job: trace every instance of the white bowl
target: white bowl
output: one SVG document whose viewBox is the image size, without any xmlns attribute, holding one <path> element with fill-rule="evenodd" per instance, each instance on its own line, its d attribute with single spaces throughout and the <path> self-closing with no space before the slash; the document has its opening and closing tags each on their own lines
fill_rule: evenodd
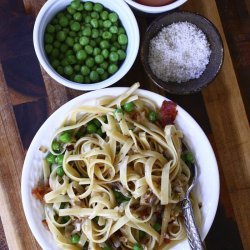
<svg viewBox="0 0 250 250">
<path fill-rule="evenodd" d="M 73 108 L 79 106 L 83 103 L 87 105 L 95 105 L 95 99 L 104 96 L 117 96 L 123 93 L 128 88 L 109 88 L 84 94 L 72 100 L 65 104 L 52 114 L 41 127 L 35 136 L 30 146 L 25 159 L 22 176 L 21 189 L 22 199 L 25 215 L 32 232 L 43 250 L 58 250 L 56 243 L 52 237 L 52 234 L 41 224 L 44 217 L 43 207 L 40 202 L 33 197 L 31 193 L 32 189 L 36 187 L 43 175 L 42 170 L 42 160 L 45 155 L 38 150 L 41 145 L 48 147 L 50 140 L 57 128 L 59 128 L 65 117 Z M 196 196 L 202 203 L 202 228 L 200 229 L 201 237 L 203 240 L 208 232 L 212 224 L 217 209 L 219 194 L 219 178 L 217 164 L 212 148 L 205 134 L 196 122 L 188 113 L 178 106 L 178 114 L 176 120 L 176 125 L 183 131 L 185 138 L 183 138 L 194 154 L 199 167 L 198 182 L 194 191 Z M 166 98 L 151 92 L 143 90 L 137 90 L 138 94 L 154 100 L 159 107 Z M 186 240 L 171 248 L 177 250 L 181 250 L 190 249 L 187 240 Z"/>
<path fill-rule="evenodd" d="M 128 38 L 127 56 L 125 60 L 119 69 L 116 73 L 105 80 L 97 83 L 87 84 L 83 84 L 70 81 L 58 74 L 53 68 L 50 64 L 46 56 L 44 49 L 44 34 L 46 26 L 55 15 L 55 14 L 64 9 L 71 3 L 71 0 L 48 0 L 41 9 L 36 19 L 33 32 L 33 41 L 36 54 L 40 63 L 47 73 L 55 80 L 59 83 L 67 87 L 78 90 L 84 90 L 86 91 L 100 89 L 111 85 L 115 83 L 121 79 L 129 70 L 132 66 L 136 58 L 138 52 L 140 39 L 139 36 L 139 30 L 137 22 L 133 13 L 127 4 L 122 0 L 90 0 L 93 2 L 99 2 L 109 9 L 116 12 L 119 16 L 121 22 L 126 31 Z"/>
<path fill-rule="evenodd" d="M 125 0 L 128 4 L 134 8 L 143 12 L 155 14 L 153 13 L 161 13 L 169 11 L 179 7 L 180 6 L 186 2 L 188 0 L 176 0 L 175 2 L 162 6 L 156 7 L 143 5 L 138 3 L 133 0 Z"/>
</svg>

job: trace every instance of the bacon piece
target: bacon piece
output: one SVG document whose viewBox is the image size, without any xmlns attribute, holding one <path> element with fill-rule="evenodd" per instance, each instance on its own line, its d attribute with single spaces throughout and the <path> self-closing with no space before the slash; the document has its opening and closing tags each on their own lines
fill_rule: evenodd
<svg viewBox="0 0 250 250">
<path fill-rule="evenodd" d="M 49 193 L 51 190 L 51 188 L 47 185 L 43 185 L 45 186 L 39 186 L 36 188 L 32 190 L 32 195 L 38 200 L 42 203 L 44 203 L 44 200 L 43 199 L 45 194 Z"/>
<path fill-rule="evenodd" d="M 49 228 L 46 220 L 44 219 L 43 221 L 42 219 L 42 223 L 44 227 L 48 230 L 49 230 Z"/>
<path fill-rule="evenodd" d="M 166 244 L 168 244 L 172 241 L 170 239 L 166 238 L 164 238 L 164 243 Z"/>
<path fill-rule="evenodd" d="M 171 101 L 168 101 L 164 100 L 160 109 L 160 115 L 161 123 L 162 127 L 166 127 L 165 126 L 170 124 L 174 124 L 175 119 L 177 114 L 177 110 L 176 108 L 177 104 Z"/>
</svg>

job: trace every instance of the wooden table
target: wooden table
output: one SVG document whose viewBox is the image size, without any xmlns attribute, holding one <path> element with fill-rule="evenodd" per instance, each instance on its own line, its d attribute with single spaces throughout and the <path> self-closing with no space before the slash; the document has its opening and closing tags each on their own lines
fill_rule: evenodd
<svg viewBox="0 0 250 250">
<path fill-rule="evenodd" d="M 209 18 L 218 28 L 223 38 L 225 49 L 225 58 L 223 68 L 215 81 L 200 93 L 187 96 L 181 96 L 169 95 L 152 84 L 145 74 L 138 57 L 134 66 L 125 77 L 114 86 L 128 86 L 137 81 L 141 81 L 142 87 L 166 96 L 178 103 L 188 111 L 198 122 L 208 136 L 216 154 L 219 166 L 221 182 L 221 190 L 219 206 L 214 223 L 206 239 L 207 249 L 232 249 L 237 250 L 250 248 L 250 137 L 248 120 L 250 111 L 250 96 L 249 92 L 250 70 L 250 1 L 238 0 L 206 0 L 189 0 L 181 9 L 195 11 Z M 31 233 L 25 219 L 22 207 L 20 193 L 20 183 L 23 161 L 30 142 L 40 126 L 53 111 L 72 98 L 81 94 L 81 92 L 70 90 L 55 83 L 40 67 L 35 55 L 32 42 L 32 30 L 36 15 L 45 0 L 1 0 L 0 5 L 0 162 L 1 171 L 0 178 L 0 197 L 1 201 L 0 210 L 1 219 L 0 228 L 0 249 L 40 249 Z M 135 12 L 140 27 L 141 37 L 145 32 L 146 28 L 154 17 L 140 13 Z M 234 67 L 229 53 L 228 44 L 233 59 Z M 225 39 L 222 23 L 227 39 Z M 237 81 L 234 69 L 236 70 L 238 81 Z"/>
</svg>

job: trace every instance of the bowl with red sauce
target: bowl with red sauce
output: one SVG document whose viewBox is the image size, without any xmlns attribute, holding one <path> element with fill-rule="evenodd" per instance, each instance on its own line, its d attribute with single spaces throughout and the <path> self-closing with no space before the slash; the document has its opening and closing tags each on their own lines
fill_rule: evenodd
<svg viewBox="0 0 250 250">
<path fill-rule="evenodd" d="M 136 9 L 143 12 L 155 14 L 153 13 L 161 13 L 169 11 L 177 8 L 184 4 L 187 0 L 125 0 L 129 5 L 135 9 Z"/>
</svg>

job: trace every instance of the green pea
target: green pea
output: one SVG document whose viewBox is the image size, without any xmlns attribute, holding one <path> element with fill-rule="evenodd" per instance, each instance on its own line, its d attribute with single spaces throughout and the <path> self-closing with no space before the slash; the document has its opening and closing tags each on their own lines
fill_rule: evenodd
<svg viewBox="0 0 250 250">
<path fill-rule="evenodd" d="M 71 243 L 73 244 L 77 244 L 80 240 L 80 236 L 77 234 L 75 234 L 71 236 Z"/>
<path fill-rule="evenodd" d="M 45 50 L 47 54 L 50 54 L 52 52 L 53 48 L 54 47 L 50 44 L 46 44 L 48 45 L 45 45 Z"/>
<path fill-rule="evenodd" d="M 68 63 L 67 59 L 63 59 L 61 62 L 61 65 L 64 67 L 69 66 L 69 61 Z M 66 71 L 68 70 L 67 68 Z"/>
<path fill-rule="evenodd" d="M 86 67 L 87 65 L 90 69 L 91 68 L 94 66 L 95 62 L 93 58 L 88 58 L 85 63 L 86 63 Z"/>
<path fill-rule="evenodd" d="M 94 38 L 100 37 L 99 36 L 99 31 L 96 29 L 92 29 L 92 33 L 91 37 Z"/>
<path fill-rule="evenodd" d="M 95 19 L 99 19 L 99 14 L 97 12 L 93 11 L 94 12 L 91 12 L 90 16 L 91 14 L 91 18 Z"/>
<path fill-rule="evenodd" d="M 58 140 L 59 138 L 59 141 L 63 143 L 67 143 L 71 141 L 72 137 L 71 133 L 67 131 L 64 132 L 60 134 Z"/>
<path fill-rule="evenodd" d="M 54 25 L 50 24 L 48 24 L 46 30 L 48 33 L 54 33 L 55 32 L 55 28 Z"/>
<path fill-rule="evenodd" d="M 99 75 L 103 75 L 105 71 L 104 70 L 103 68 L 99 67 L 97 68 L 96 69 L 96 70 Z"/>
<path fill-rule="evenodd" d="M 110 28 L 112 24 L 110 20 L 105 20 L 103 23 L 103 27 L 108 28 Z"/>
<path fill-rule="evenodd" d="M 97 128 L 100 128 L 102 125 L 100 121 L 96 118 L 91 121 L 92 122 L 95 124 Z"/>
<path fill-rule="evenodd" d="M 113 46 L 115 46 L 115 47 L 120 48 L 120 46 L 119 43 L 117 42 L 118 41 L 118 35 L 117 34 L 112 34 L 112 37 L 111 40 L 113 42 Z M 118 46 L 117 46 L 118 45 Z M 119 47 L 118 47 L 119 46 Z"/>
<path fill-rule="evenodd" d="M 75 0 L 73 1 L 72 1 L 70 6 L 74 9 L 77 10 L 78 9 L 80 5 L 80 1 L 79 0 Z"/>
<path fill-rule="evenodd" d="M 136 243 L 135 245 L 134 243 L 133 250 L 142 250 L 142 248 L 140 244 Z"/>
<path fill-rule="evenodd" d="M 62 165 L 63 163 L 64 156 L 62 153 L 60 156 L 59 154 L 56 158 L 56 162 L 58 165 Z"/>
<path fill-rule="evenodd" d="M 60 51 L 65 53 L 68 49 L 68 45 L 66 44 L 62 44 L 60 48 Z"/>
<path fill-rule="evenodd" d="M 87 58 L 87 54 L 85 50 L 79 50 L 76 54 L 76 58 L 79 60 L 85 60 Z"/>
<path fill-rule="evenodd" d="M 92 11 L 93 9 L 93 3 L 91 2 L 85 2 L 84 5 L 84 9 L 87 11 Z"/>
<path fill-rule="evenodd" d="M 82 75 L 78 74 L 74 76 L 74 81 L 79 83 L 83 83 L 84 79 Z"/>
<path fill-rule="evenodd" d="M 106 49 L 110 47 L 108 46 L 110 46 L 108 41 L 104 40 L 100 42 L 100 46 L 102 49 Z"/>
<path fill-rule="evenodd" d="M 157 223 L 156 222 L 153 226 L 153 227 L 158 233 L 161 229 L 161 224 Z"/>
<path fill-rule="evenodd" d="M 63 177 L 65 173 L 64 172 L 63 168 L 62 167 L 58 167 L 56 170 L 56 174 L 61 177 Z"/>
<path fill-rule="evenodd" d="M 108 40 L 112 38 L 112 34 L 110 32 L 106 31 L 102 33 L 102 37 L 103 39 Z"/>
<path fill-rule="evenodd" d="M 53 141 L 52 146 L 53 151 L 60 151 L 60 145 L 57 141 Z"/>
<path fill-rule="evenodd" d="M 71 30 L 74 31 L 79 31 L 81 28 L 81 26 L 79 22 L 73 22 L 70 26 Z"/>
<path fill-rule="evenodd" d="M 85 76 L 84 81 L 86 83 L 91 83 L 91 81 L 89 77 L 87 76 Z"/>
<path fill-rule="evenodd" d="M 63 218 L 62 216 L 61 223 L 61 224 L 65 224 L 66 223 L 70 220 L 70 216 L 64 216 Z"/>
<path fill-rule="evenodd" d="M 112 62 L 117 62 L 119 58 L 118 53 L 114 52 L 111 52 L 109 56 L 109 60 Z"/>
<path fill-rule="evenodd" d="M 77 35 L 75 31 L 70 31 L 69 34 L 72 38 L 76 37 L 76 35 Z"/>
<path fill-rule="evenodd" d="M 73 74 L 73 70 L 72 66 L 68 65 L 64 67 L 64 71 L 65 75 L 68 75 L 69 76 Z"/>
<path fill-rule="evenodd" d="M 124 28 L 123 27 L 119 27 L 118 30 L 118 34 L 125 34 L 126 33 Z"/>
<path fill-rule="evenodd" d="M 104 61 L 104 62 L 100 64 L 100 68 L 101 67 L 105 70 L 107 70 L 109 65 L 108 63 Z"/>
<path fill-rule="evenodd" d="M 68 50 L 65 54 L 66 56 L 70 55 L 74 55 L 74 51 L 72 50 Z"/>
<path fill-rule="evenodd" d="M 96 125 L 93 123 L 88 123 L 86 129 L 88 134 L 89 132 L 91 134 L 92 133 L 96 133 L 97 129 Z"/>
<path fill-rule="evenodd" d="M 46 33 L 44 37 L 44 40 L 46 44 L 52 44 L 54 39 L 52 35 L 48 33 Z"/>
<path fill-rule="evenodd" d="M 157 113 L 153 111 L 150 111 L 148 115 L 148 119 L 153 122 L 157 121 L 158 117 Z"/>
<path fill-rule="evenodd" d="M 111 26 L 109 29 L 109 31 L 113 34 L 117 34 L 118 32 L 118 27 L 116 26 Z"/>
<path fill-rule="evenodd" d="M 103 20 L 99 19 L 98 22 L 100 28 L 103 27 Z"/>
<path fill-rule="evenodd" d="M 83 36 L 90 37 L 91 35 L 91 28 L 90 27 L 86 27 L 85 29 L 84 27 L 83 33 L 82 31 Z"/>
<path fill-rule="evenodd" d="M 90 71 L 90 69 L 86 66 L 82 66 L 81 68 L 81 72 L 83 76 L 85 76 L 89 75 Z"/>
<path fill-rule="evenodd" d="M 56 163 L 55 162 L 56 156 L 50 153 L 46 156 L 46 161 L 50 164 Z"/>
<path fill-rule="evenodd" d="M 56 34 L 58 35 L 56 36 L 58 41 L 62 41 L 61 42 L 65 40 L 66 39 L 66 35 L 64 31 L 60 31 Z"/>
<path fill-rule="evenodd" d="M 104 51 L 103 49 L 101 53 L 106 60 L 109 56 L 109 51 L 106 49 L 104 49 Z"/>
<path fill-rule="evenodd" d="M 121 34 L 118 36 L 118 40 L 119 44 L 124 45 L 126 45 L 128 43 L 128 39 L 126 34 Z"/>
<path fill-rule="evenodd" d="M 72 65 L 76 63 L 76 57 L 75 56 L 70 54 L 71 55 L 67 55 L 67 57 L 66 57 L 69 64 Z"/>
<path fill-rule="evenodd" d="M 104 72 L 101 76 L 101 80 L 106 80 L 109 76 L 107 72 L 105 70 Z"/>
<path fill-rule="evenodd" d="M 97 19 L 91 19 L 90 23 L 93 28 L 98 28 L 99 24 Z"/>
<path fill-rule="evenodd" d="M 95 56 L 95 61 L 97 64 L 101 64 L 104 60 L 104 57 L 102 55 L 99 55 Z"/>
<path fill-rule="evenodd" d="M 113 46 L 110 48 L 111 53 L 112 52 L 116 52 L 117 50 L 117 48 Z M 118 59 L 117 57 L 117 59 L 116 62 Z M 118 56 L 118 55 L 117 54 L 117 56 Z"/>
<path fill-rule="evenodd" d="M 126 53 L 122 50 L 118 49 L 120 50 L 117 50 L 117 51 L 119 58 L 120 61 L 124 60 L 126 57 Z"/>
<path fill-rule="evenodd" d="M 86 53 L 90 55 L 91 54 L 93 53 L 93 49 L 90 45 L 86 45 L 84 49 L 85 49 Z"/>
<path fill-rule="evenodd" d="M 126 103 L 123 105 L 123 109 L 127 112 L 129 112 L 133 111 L 135 106 L 133 102 L 128 102 L 130 103 Z"/>
<path fill-rule="evenodd" d="M 95 56 L 102 54 L 101 53 L 101 49 L 97 47 L 95 49 L 94 47 L 93 54 Z"/>
<path fill-rule="evenodd" d="M 112 248 L 110 246 L 106 245 L 106 246 L 101 249 L 103 250 L 112 250 Z"/>
<path fill-rule="evenodd" d="M 78 12 L 73 15 L 74 20 L 79 21 L 83 20 L 82 19 L 82 16 L 80 12 Z"/>
<path fill-rule="evenodd" d="M 108 15 L 109 13 L 105 10 L 103 11 L 102 11 L 100 15 L 102 20 L 107 20 L 108 19 Z"/>
<path fill-rule="evenodd" d="M 69 22 L 66 16 L 63 16 L 59 18 L 59 23 L 62 27 L 66 27 L 67 26 Z"/>
<path fill-rule="evenodd" d="M 74 39 L 71 37 L 67 37 L 65 41 L 68 46 L 73 47 L 74 43 Z"/>
<path fill-rule="evenodd" d="M 68 13 L 72 15 L 77 11 L 71 7 L 73 6 L 68 6 L 67 9 Z"/>
<path fill-rule="evenodd" d="M 58 66 L 56 70 L 57 70 L 58 74 L 62 75 L 64 71 L 62 66 Z"/>
<path fill-rule="evenodd" d="M 61 30 L 61 26 L 58 24 L 56 24 L 55 27 L 56 32 L 59 32 Z"/>
<path fill-rule="evenodd" d="M 99 79 L 99 73 L 98 75 L 97 71 L 93 71 L 95 70 L 91 71 L 89 76 L 91 81 L 93 82 L 97 82 Z"/>
<path fill-rule="evenodd" d="M 91 40 L 89 45 L 92 47 L 95 47 L 97 45 L 95 41 L 93 40 Z"/>
<path fill-rule="evenodd" d="M 88 44 L 89 44 L 90 39 L 88 37 L 84 36 L 79 39 L 79 43 L 84 46 Z"/>
<path fill-rule="evenodd" d="M 118 15 L 114 12 L 113 12 L 109 14 L 108 17 L 111 22 L 113 22 L 113 23 L 118 21 Z"/>
<path fill-rule="evenodd" d="M 54 48 L 51 53 L 51 57 L 55 58 L 59 56 L 59 50 L 56 48 Z"/>
<path fill-rule="evenodd" d="M 73 50 L 76 52 L 80 50 L 82 50 L 82 48 L 83 48 L 81 44 L 76 43 L 75 45 L 74 43 Z"/>
<path fill-rule="evenodd" d="M 101 12 L 103 9 L 103 5 L 99 3 L 95 3 L 93 9 L 94 11 Z"/>
<path fill-rule="evenodd" d="M 187 152 L 182 153 L 181 157 L 183 161 L 184 160 L 186 163 L 187 164 L 194 164 L 195 163 L 195 159 L 193 154 L 189 151 Z"/>
<path fill-rule="evenodd" d="M 91 17 L 87 15 L 88 16 L 85 16 L 84 20 L 86 24 L 84 25 L 87 26 L 85 25 L 90 23 L 91 19 Z"/>
<path fill-rule="evenodd" d="M 78 64 L 74 66 L 74 70 L 77 72 L 80 72 L 81 68 L 81 65 L 78 65 Z"/>
<path fill-rule="evenodd" d="M 115 73 L 118 69 L 117 65 L 113 64 L 110 64 L 108 68 L 108 71 L 111 75 Z"/>
</svg>

